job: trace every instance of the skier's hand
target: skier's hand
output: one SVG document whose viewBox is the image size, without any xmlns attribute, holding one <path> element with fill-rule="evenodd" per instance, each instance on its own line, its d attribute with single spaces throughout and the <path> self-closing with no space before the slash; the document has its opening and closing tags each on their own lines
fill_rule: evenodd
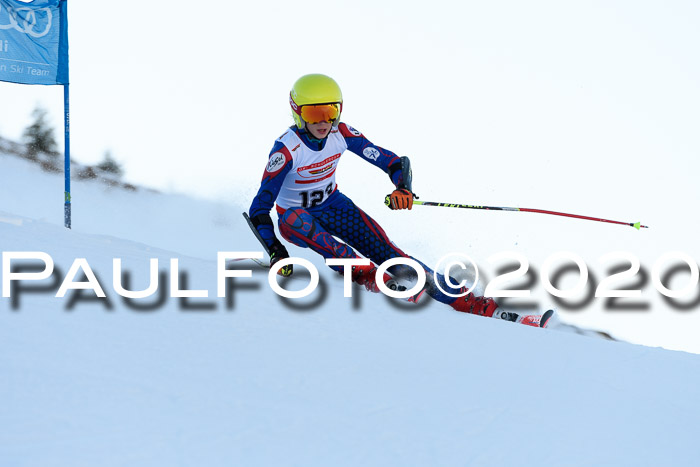
<svg viewBox="0 0 700 467">
<path fill-rule="evenodd" d="M 395 189 L 391 194 L 386 196 L 385 203 L 390 209 L 395 210 L 408 209 L 412 209 L 413 203 L 413 199 L 415 196 L 412 192 L 407 189 Z"/>
<path fill-rule="evenodd" d="M 270 266 L 271 268 L 274 264 L 283 259 L 289 258 L 288 252 L 282 243 L 277 239 L 274 244 L 270 248 Z M 282 267 L 278 272 L 278 274 L 287 277 L 291 275 L 293 271 L 292 265 L 290 264 Z"/>
</svg>

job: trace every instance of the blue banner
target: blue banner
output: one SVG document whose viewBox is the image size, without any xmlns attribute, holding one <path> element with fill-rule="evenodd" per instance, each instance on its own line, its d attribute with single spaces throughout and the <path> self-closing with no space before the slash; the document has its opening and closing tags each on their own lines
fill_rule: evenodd
<svg viewBox="0 0 700 467">
<path fill-rule="evenodd" d="M 34 0 L 30 1 L 10 0 L 0 0 L 0 81 L 5 81 L 23 84 L 53 85 L 68 84 L 67 0 Z"/>
</svg>

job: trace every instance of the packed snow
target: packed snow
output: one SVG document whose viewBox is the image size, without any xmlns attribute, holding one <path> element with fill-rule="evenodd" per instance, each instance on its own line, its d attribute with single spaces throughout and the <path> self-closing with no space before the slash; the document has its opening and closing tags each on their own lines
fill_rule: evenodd
<svg viewBox="0 0 700 467">
<path fill-rule="evenodd" d="M 557 325 L 545 330 L 455 312 L 433 301 L 417 307 L 354 288 L 352 298 L 343 298 L 343 280 L 308 251 L 290 248 L 292 255 L 308 259 L 318 268 L 322 287 L 308 297 L 296 300 L 281 299 L 268 285 L 266 271 L 251 261 L 235 261 L 234 268 L 251 271 L 252 277 L 232 279 L 225 298 L 217 298 L 217 252 L 262 251 L 240 215 L 249 199 L 217 203 L 145 190 L 127 191 L 94 181 L 74 183 L 73 230 L 62 227 L 62 179 L 18 157 L 0 154 L 0 233 L 2 252 L 44 252 L 56 264 L 52 276 L 40 281 L 21 281 L 0 304 L 0 464 L 4 466 L 254 465 L 696 465 L 700 407 L 696 388 L 700 386 L 700 357 L 695 354 L 576 335 Z M 438 258 L 452 236 L 436 230 L 411 238 L 385 210 L 371 212 L 406 250 L 423 252 L 427 261 Z M 158 291 L 149 298 L 125 300 L 115 292 L 113 266 L 116 257 L 131 278 L 129 290 L 142 290 L 149 286 L 149 260 L 158 260 Z M 171 298 L 171 259 L 178 259 L 178 288 L 208 294 L 203 298 Z M 658 308 L 665 302 L 651 298 L 651 310 L 626 316 L 631 326 L 658 313 L 683 314 Z M 85 267 L 71 279 L 71 266 L 82 257 L 107 299 L 97 299 Z M 308 281 L 300 269 L 283 285 L 293 291 L 303 288 Z M 71 286 L 71 280 L 91 289 L 68 291 L 63 299 L 55 296 L 62 283 Z M 575 324 L 577 312 L 558 311 L 561 321 Z M 536 236 L 522 233 L 516 242 L 533 246 Z M 549 252 L 532 247 L 532 263 Z M 483 247 L 475 242 L 468 254 Z M 24 262 L 41 268 L 39 260 Z"/>
</svg>

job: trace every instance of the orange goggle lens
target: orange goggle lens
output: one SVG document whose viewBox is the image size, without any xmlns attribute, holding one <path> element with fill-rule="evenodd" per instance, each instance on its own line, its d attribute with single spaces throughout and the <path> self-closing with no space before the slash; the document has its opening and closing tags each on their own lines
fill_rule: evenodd
<svg viewBox="0 0 700 467">
<path fill-rule="evenodd" d="M 331 104 L 311 105 L 305 105 L 301 107 L 300 117 L 307 123 L 312 123 L 312 124 L 326 121 L 333 122 L 338 119 L 341 111 L 340 104 L 336 103 Z"/>
</svg>

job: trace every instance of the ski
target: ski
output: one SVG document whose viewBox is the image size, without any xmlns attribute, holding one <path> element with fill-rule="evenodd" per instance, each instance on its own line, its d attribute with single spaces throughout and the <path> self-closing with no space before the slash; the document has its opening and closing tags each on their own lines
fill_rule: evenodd
<svg viewBox="0 0 700 467">
<path fill-rule="evenodd" d="M 534 327 L 546 328 L 550 320 L 554 314 L 554 310 L 550 309 L 541 314 L 519 314 L 515 312 L 508 312 L 497 308 L 492 318 L 500 319 Z M 252 258 L 235 258 L 227 260 L 226 264 L 227 268 L 234 263 L 242 261 L 251 261 L 261 268 L 266 269 L 270 268 L 270 264 L 260 259 Z M 388 288 L 392 290 L 401 292 L 407 290 L 407 287 L 399 283 L 394 278 L 385 283 Z M 401 299 L 411 303 L 417 304 L 428 289 L 425 287 L 412 296 Z"/>
<path fill-rule="evenodd" d="M 410 297 L 406 300 L 413 303 L 418 303 L 418 302 L 426 291 L 426 288 L 424 288 L 416 294 L 411 297 Z"/>
<path fill-rule="evenodd" d="M 263 248 L 268 255 L 268 258 L 272 256 L 269 248 L 254 225 L 247 212 L 243 212 L 242 214 L 252 232 Z M 277 273 L 282 276 L 287 277 L 291 276 L 293 272 L 293 267 L 291 264 L 284 266 Z M 265 266 L 264 263 L 257 263 L 262 265 L 263 267 L 269 267 L 269 263 Z M 255 260 L 256 262 L 259 260 Z"/>
<path fill-rule="evenodd" d="M 396 280 L 392 279 L 385 283 L 389 289 L 396 291 L 402 292 L 407 290 L 407 287 L 398 283 Z M 409 297 L 402 299 L 412 303 L 417 304 L 426 291 L 426 287 L 423 287 L 420 291 L 413 295 Z"/>
<path fill-rule="evenodd" d="M 540 320 L 539 326 L 542 328 L 546 328 L 548 326 L 549 322 L 554 315 L 554 309 L 550 309 L 545 311 Z"/>
<path fill-rule="evenodd" d="M 501 319 L 517 323 L 535 327 L 546 328 L 550 320 L 554 314 L 554 310 L 550 309 L 541 314 L 531 314 L 523 315 L 513 312 L 507 312 L 502 310 L 498 310 L 494 313 L 493 317 L 497 319 Z"/>
</svg>

